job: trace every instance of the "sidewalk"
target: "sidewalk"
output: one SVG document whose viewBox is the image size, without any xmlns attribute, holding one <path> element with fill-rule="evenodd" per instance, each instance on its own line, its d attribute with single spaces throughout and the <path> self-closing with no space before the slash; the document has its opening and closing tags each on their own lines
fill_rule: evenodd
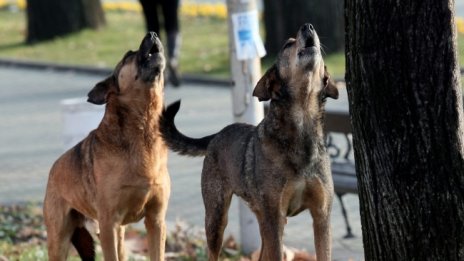
<svg viewBox="0 0 464 261">
<path fill-rule="evenodd" d="M 63 152 L 61 111 L 60 100 L 68 98 L 85 97 L 88 91 L 104 77 L 81 73 L 0 67 L 0 119 L 0 203 L 7 203 L 25 201 L 42 201 L 49 169 L 54 160 Z M 185 84 L 179 89 L 167 87 L 165 91 L 165 102 L 169 103 L 182 98 L 182 105 L 176 120 L 178 127 L 190 136 L 197 137 L 216 132 L 232 122 L 230 89 L 215 85 L 197 84 Z M 172 181 L 172 190 L 167 219 L 170 227 L 178 218 L 198 227 L 203 227 L 204 212 L 200 189 L 200 176 L 203 158 L 189 158 L 170 153 L 169 168 Z M 332 213 L 334 260 L 363 260 L 358 198 L 356 195 L 347 195 L 345 200 L 356 238 L 344 240 L 345 227 L 338 202 L 335 198 Z M 285 244 L 290 246 L 314 251 L 313 234 L 311 217 L 308 212 L 289 219 L 284 238 Z M 229 224 L 225 235 L 232 234 L 238 239 L 238 218 L 237 203 L 233 201 L 229 215 Z M 346 93 L 342 93 L 340 100 L 335 101 L 331 100 L 327 103 L 328 108 L 347 108 Z"/>
</svg>

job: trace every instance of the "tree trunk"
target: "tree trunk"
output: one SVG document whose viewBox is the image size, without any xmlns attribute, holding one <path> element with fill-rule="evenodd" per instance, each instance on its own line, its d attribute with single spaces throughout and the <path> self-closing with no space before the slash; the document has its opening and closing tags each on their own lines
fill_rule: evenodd
<svg viewBox="0 0 464 261">
<path fill-rule="evenodd" d="M 264 0 L 264 18 L 266 33 L 265 42 L 267 51 L 272 54 L 277 54 L 285 41 L 290 37 L 295 37 L 295 33 L 301 25 L 308 22 L 313 24 L 321 38 L 326 53 L 332 53 L 343 49 L 344 43 L 344 31 L 342 6 L 342 2 L 338 0 L 269 0 Z"/>
<path fill-rule="evenodd" d="M 28 32 L 26 42 L 31 43 L 39 41 L 51 39 L 55 37 L 60 36 L 79 31 L 84 28 L 98 29 L 105 24 L 105 20 L 103 10 L 99 0 L 27 0 Z"/>
<path fill-rule="evenodd" d="M 284 26 L 285 26 L 284 22 L 282 9 L 283 9 L 283 1 L 267 0 L 263 0 L 264 8 L 264 21 L 266 34 L 265 35 L 265 47 L 268 53 L 276 54 L 283 44 L 285 40 Z"/>
<path fill-rule="evenodd" d="M 457 45 L 454 15 L 454 0 L 393 1 L 345 0 L 346 46 L 346 78 L 353 132 L 365 255 L 365 260 L 464 260 L 464 134 L 462 94 L 460 84 L 460 74 L 457 62 Z"/>
<path fill-rule="evenodd" d="M 105 16 L 104 13 L 100 0 L 81 0 L 82 4 L 84 17 L 84 21 L 85 27 L 93 29 L 98 29 L 102 26 L 106 24 Z"/>
</svg>

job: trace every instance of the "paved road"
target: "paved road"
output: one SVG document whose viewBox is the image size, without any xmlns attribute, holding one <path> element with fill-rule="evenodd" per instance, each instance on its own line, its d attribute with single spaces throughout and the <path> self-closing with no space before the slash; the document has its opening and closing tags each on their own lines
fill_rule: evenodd
<svg viewBox="0 0 464 261">
<path fill-rule="evenodd" d="M 455 3 L 456 16 L 464 17 L 464 0 L 456 0 Z"/>
<path fill-rule="evenodd" d="M 0 67 L 0 203 L 24 201 L 42 201 L 49 168 L 53 162 L 63 151 L 63 125 L 60 100 L 68 98 L 85 97 L 90 88 L 103 77 L 68 72 L 59 72 L 48 70 L 30 70 Z M 166 88 L 165 94 L 167 103 L 182 98 L 181 110 L 176 120 L 180 129 L 192 136 L 199 136 L 219 131 L 224 126 L 232 122 L 230 91 L 226 88 L 214 86 L 187 85 L 178 89 Z M 199 227 L 202 227 L 204 214 L 200 190 L 200 175 L 202 163 L 202 158 L 188 158 L 170 154 L 169 167 L 172 180 L 172 193 L 167 218 L 171 227 L 178 218 Z M 349 240 L 342 240 L 345 229 L 338 202 L 335 200 L 332 218 L 334 239 L 335 259 L 348 261 L 347 257 L 351 257 L 355 260 L 362 260 L 362 247 L 358 200 L 357 196 L 346 196 L 346 200 L 354 231 L 358 238 Z M 312 222 L 309 213 L 303 213 L 296 217 L 290 219 L 285 231 L 285 243 L 291 246 L 314 250 L 312 235 Z M 238 235 L 237 202 L 233 202 L 229 216 L 229 225 L 226 234 Z M 346 108 L 346 93 L 337 101 L 329 100 L 328 108 Z"/>
</svg>

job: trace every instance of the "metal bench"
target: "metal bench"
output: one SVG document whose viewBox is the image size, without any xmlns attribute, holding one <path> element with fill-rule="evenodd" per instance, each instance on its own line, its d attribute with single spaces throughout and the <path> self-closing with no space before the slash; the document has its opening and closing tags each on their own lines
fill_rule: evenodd
<svg viewBox="0 0 464 261">
<path fill-rule="evenodd" d="M 358 193 L 354 159 L 352 157 L 353 148 L 352 144 L 351 135 L 352 131 L 349 113 L 346 111 L 327 111 L 325 115 L 325 122 L 326 144 L 331 160 L 331 167 L 335 193 L 340 202 L 343 216 L 344 217 L 347 233 L 344 238 L 350 238 L 354 237 L 349 223 L 346 209 L 343 200 L 343 196 L 348 193 Z M 334 142 L 335 135 L 341 135 L 338 140 L 341 138 L 345 142 Z"/>
</svg>

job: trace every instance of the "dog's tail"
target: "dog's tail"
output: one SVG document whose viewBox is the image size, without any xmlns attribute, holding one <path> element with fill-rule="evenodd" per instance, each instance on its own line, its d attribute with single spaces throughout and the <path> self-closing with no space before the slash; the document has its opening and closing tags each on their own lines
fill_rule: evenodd
<svg viewBox="0 0 464 261">
<path fill-rule="evenodd" d="M 76 250 L 83 261 L 94 261 L 95 259 L 95 248 L 93 239 L 88 230 L 84 227 L 77 227 L 74 232 L 71 238 L 71 241 Z"/>
<path fill-rule="evenodd" d="M 206 154 L 207 147 L 216 134 L 211 135 L 196 139 L 188 137 L 179 132 L 177 128 L 174 123 L 175 116 L 179 110 L 180 106 L 180 99 L 167 107 L 163 112 L 160 118 L 160 131 L 163 138 L 166 143 L 170 149 L 182 155 L 195 156 L 202 156 Z"/>
</svg>

